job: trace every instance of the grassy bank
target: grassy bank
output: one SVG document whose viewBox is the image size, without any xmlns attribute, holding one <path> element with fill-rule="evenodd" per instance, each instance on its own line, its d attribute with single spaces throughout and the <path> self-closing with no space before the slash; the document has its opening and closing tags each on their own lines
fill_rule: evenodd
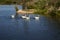
<svg viewBox="0 0 60 40">
<path fill-rule="evenodd" d="M 51 0 L 52 1 L 47 0 L 49 1 L 44 0 L 40 0 L 36 2 L 35 3 L 34 5 L 30 5 L 28 8 L 28 9 L 32 9 L 37 10 L 33 13 L 36 14 L 45 15 L 56 16 L 60 16 L 60 0 L 55 1 Z"/>
</svg>

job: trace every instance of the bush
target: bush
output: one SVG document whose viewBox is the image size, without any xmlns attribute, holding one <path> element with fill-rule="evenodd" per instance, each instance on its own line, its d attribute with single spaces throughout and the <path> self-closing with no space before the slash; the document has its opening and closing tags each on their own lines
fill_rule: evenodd
<svg viewBox="0 0 60 40">
<path fill-rule="evenodd" d="M 31 5 L 26 8 L 30 9 L 34 9 L 35 8 L 34 4 L 33 6 Z"/>
</svg>

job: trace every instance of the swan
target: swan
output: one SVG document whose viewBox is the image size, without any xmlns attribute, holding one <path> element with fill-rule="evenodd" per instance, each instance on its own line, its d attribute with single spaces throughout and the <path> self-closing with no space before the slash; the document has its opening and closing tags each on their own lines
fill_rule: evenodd
<svg viewBox="0 0 60 40">
<path fill-rule="evenodd" d="M 28 19 L 27 20 L 31 18 L 25 15 L 21 17 L 24 19 Z"/>
<path fill-rule="evenodd" d="M 11 18 L 15 18 L 15 15 L 11 15 Z"/>
<path fill-rule="evenodd" d="M 31 17 L 26 17 L 27 20 L 31 19 L 29 18 Z"/>
<path fill-rule="evenodd" d="M 39 15 L 34 18 L 37 20 L 39 20 L 40 16 L 39 18 Z"/>
<path fill-rule="evenodd" d="M 35 17 L 36 20 L 39 20 L 39 17 Z"/>
<path fill-rule="evenodd" d="M 26 17 L 26 15 L 22 16 L 21 16 L 24 20 Z"/>
</svg>

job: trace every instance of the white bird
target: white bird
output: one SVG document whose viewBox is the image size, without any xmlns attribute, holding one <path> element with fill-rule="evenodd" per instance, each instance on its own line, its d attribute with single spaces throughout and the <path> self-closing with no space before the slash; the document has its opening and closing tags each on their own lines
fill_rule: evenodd
<svg viewBox="0 0 60 40">
<path fill-rule="evenodd" d="M 22 16 L 23 19 L 27 18 L 26 17 L 26 15 Z"/>
<path fill-rule="evenodd" d="M 15 15 L 11 15 L 11 18 L 15 18 Z"/>
<path fill-rule="evenodd" d="M 39 20 L 39 16 L 34 18 L 37 20 Z"/>
<path fill-rule="evenodd" d="M 27 20 L 31 19 L 29 18 L 31 17 L 26 17 Z"/>
</svg>

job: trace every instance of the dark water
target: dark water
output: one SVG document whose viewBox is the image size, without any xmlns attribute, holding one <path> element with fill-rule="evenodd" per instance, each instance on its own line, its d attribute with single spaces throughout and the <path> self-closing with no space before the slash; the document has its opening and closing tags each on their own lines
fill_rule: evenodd
<svg viewBox="0 0 60 40">
<path fill-rule="evenodd" d="M 40 15 L 40 19 L 38 20 L 32 19 L 28 20 L 19 18 L 20 19 L 11 19 L 10 16 L 11 15 L 16 13 L 14 7 L 15 6 L 9 5 L 11 6 L 7 5 L 3 5 L 5 6 L 0 5 L 0 40 L 60 40 L 60 23 L 58 21 L 48 18 L 44 16 Z M 32 17 L 34 16 L 32 15 L 37 16 L 33 14 L 32 14 L 29 15 Z M 20 5 L 19 8 L 21 9 Z M 20 16 L 21 16 L 21 15 L 20 14 Z"/>
</svg>

